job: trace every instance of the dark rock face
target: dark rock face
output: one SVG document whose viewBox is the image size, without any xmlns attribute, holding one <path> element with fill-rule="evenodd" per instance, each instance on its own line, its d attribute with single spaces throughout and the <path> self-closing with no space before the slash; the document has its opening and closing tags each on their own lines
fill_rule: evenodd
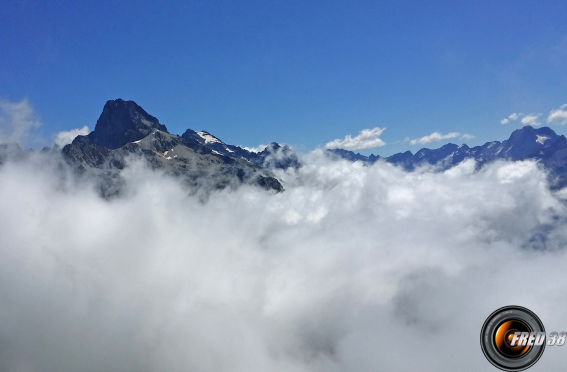
<svg viewBox="0 0 567 372">
<path fill-rule="evenodd" d="M 207 146 L 206 138 L 211 142 L 212 135 L 186 135 L 182 137 L 168 133 L 165 126 L 135 103 L 119 99 L 107 102 L 93 132 L 86 136 L 77 136 L 71 144 L 65 146 L 61 151 L 64 157 L 76 170 L 78 174 L 89 174 L 98 180 L 101 192 L 105 197 L 119 194 L 122 183 L 120 171 L 125 168 L 131 158 L 142 158 L 150 168 L 163 171 L 182 180 L 191 190 L 200 189 L 214 190 L 228 187 L 235 188 L 242 184 L 256 185 L 268 190 L 283 191 L 283 186 L 270 172 L 244 159 L 227 156 Z"/>
<path fill-rule="evenodd" d="M 258 180 L 257 181 L 259 185 L 268 190 L 272 189 L 277 191 L 280 192 L 284 191 L 283 187 L 279 182 L 278 180 L 273 177 L 267 177 L 259 176 Z"/>
<path fill-rule="evenodd" d="M 556 141 L 559 136 L 552 130 L 548 127 L 544 127 L 536 129 L 531 126 L 526 126 L 521 129 L 515 131 L 511 134 L 510 138 L 502 143 L 500 152 L 497 156 L 514 161 L 535 158 L 547 157 L 546 150 L 549 146 Z M 538 137 L 543 138 L 538 143 Z"/>
<path fill-rule="evenodd" d="M 531 126 L 526 126 L 514 131 L 508 139 L 502 142 L 498 141 L 488 142 L 483 145 L 471 148 L 464 144 L 460 147 L 454 144 L 448 144 L 436 149 L 430 149 L 424 148 L 413 154 L 409 151 L 392 155 L 386 158 L 373 155 L 367 157 L 350 151 L 339 149 L 326 150 L 330 156 L 343 158 L 353 161 L 362 161 L 370 164 L 380 159 L 393 164 L 401 166 L 406 170 L 410 171 L 421 165 L 428 164 L 439 166 L 440 171 L 451 167 L 467 159 L 475 159 L 479 167 L 487 163 L 500 159 L 515 161 L 531 159 L 539 161 L 550 173 L 550 181 L 553 188 L 567 186 L 567 139 L 562 135 L 558 135 L 551 129 L 547 127 L 535 128 Z"/>
<path fill-rule="evenodd" d="M 415 166 L 414 164 L 414 160 L 413 155 L 410 151 L 405 151 L 407 152 L 395 154 L 388 158 L 386 158 L 386 162 L 387 161 L 394 164 L 402 166 L 404 169 L 409 170 L 413 170 Z"/>
<path fill-rule="evenodd" d="M 150 115 L 133 101 L 125 101 L 121 99 L 107 101 L 105 105 L 96 125 L 95 130 L 88 135 L 89 141 L 98 146 L 113 149 L 121 147 L 127 143 L 139 140 L 150 134 L 155 130 L 167 132 L 166 127 L 159 123 L 158 119 Z"/>
<path fill-rule="evenodd" d="M 76 164 L 87 165 L 91 167 L 99 167 L 103 165 L 109 155 L 111 150 L 108 148 L 102 147 L 91 142 L 87 136 L 77 136 L 72 144 L 64 146 L 62 152 L 68 159 L 73 161 Z"/>
</svg>

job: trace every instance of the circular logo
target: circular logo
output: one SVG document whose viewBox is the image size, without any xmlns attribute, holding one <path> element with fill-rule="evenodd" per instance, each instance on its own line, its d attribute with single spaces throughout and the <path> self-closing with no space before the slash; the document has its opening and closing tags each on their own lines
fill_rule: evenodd
<svg viewBox="0 0 567 372">
<path fill-rule="evenodd" d="M 518 306 L 507 306 L 494 311 L 486 320 L 482 328 L 480 341 L 482 350 L 488 361 L 498 368 L 505 371 L 522 371 L 529 368 L 535 364 L 543 354 L 545 347 L 545 329 L 542 322 L 531 310 Z"/>
</svg>

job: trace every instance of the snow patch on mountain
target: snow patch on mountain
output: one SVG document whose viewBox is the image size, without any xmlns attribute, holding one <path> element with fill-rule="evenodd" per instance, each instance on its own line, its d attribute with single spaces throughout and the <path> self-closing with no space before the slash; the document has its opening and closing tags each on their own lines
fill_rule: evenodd
<svg viewBox="0 0 567 372">
<path fill-rule="evenodd" d="M 541 144 L 543 145 L 545 141 L 549 139 L 549 137 L 538 135 L 537 136 L 536 142 Z"/>
<path fill-rule="evenodd" d="M 205 131 L 201 131 L 196 133 L 205 140 L 205 144 L 216 143 L 222 143 L 222 141 Z"/>
</svg>

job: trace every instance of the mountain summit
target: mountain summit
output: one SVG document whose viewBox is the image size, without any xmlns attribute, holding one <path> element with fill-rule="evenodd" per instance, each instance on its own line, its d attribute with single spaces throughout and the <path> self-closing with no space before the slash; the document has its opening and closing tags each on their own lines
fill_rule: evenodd
<svg viewBox="0 0 567 372">
<path fill-rule="evenodd" d="M 63 156 L 76 170 L 78 174 L 88 174 L 98 179 L 100 192 L 107 197 L 121 192 L 121 172 L 132 158 L 142 158 L 150 168 L 163 171 L 182 180 L 186 186 L 193 190 L 207 191 L 229 187 L 235 188 L 243 184 L 256 185 L 268 190 L 283 191 L 282 185 L 267 168 L 262 167 L 263 160 L 253 163 L 243 156 L 247 151 L 231 145 L 225 145 L 215 137 L 206 132 L 201 132 L 197 137 L 181 136 L 170 134 L 165 126 L 134 102 L 119 99 L 109 101 L 105 104 L 94 131 L 85 136 L 77 136 L 72 143 L 62 149 Z M 228 149 L 225 153 L 233 156 L 228 156 L 210 147 L 214 145 Z"/>
<path fill-rule="evenodd" d="M 95 130 L 88 135 L 89 141 L 98 146 L 111 149 L 115 149 L 121 147 L 130 142 L 140 140 L 150 134 L 155 130 L 167 132 L 165 125 L 160 124 L 158 119 L 150 115 L 142 108 L 133 101 L 125 101 L 121 99 L 107 101 L 99 118 L 96 124 Z"/>
</svg>

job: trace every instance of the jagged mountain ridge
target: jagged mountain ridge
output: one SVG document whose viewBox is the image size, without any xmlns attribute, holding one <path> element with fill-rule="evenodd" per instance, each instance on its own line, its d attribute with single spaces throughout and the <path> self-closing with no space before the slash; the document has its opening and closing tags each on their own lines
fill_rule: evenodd
<svg viewBox="0 0 567 372">
<path fill-rule="evenodd" d="M 237 187 L 241 184 L 254 184 L 270 190 L 283 191 L 283 186 L 270 172 L 269 168 L 299 168 L 301 165 L 297 156 L 288 146 L 281 146 L 274 142 L 260 152 L 252 152 L 238 146 L 227 144 L 207 131 L 195 131 L 189 128 L 180 136 L 168 132 L 166 127 L 134 102 L 117 99 L 106 103 L 93 131 L 85 136 L 78 136 L 71 144 L 64 147 L 61 151 L 65 160 L 75 168 L 77 172 L 94 174 L 104 181 L 105 194 L 113 194 L 120 186 L 120 172 L 126 165 L 127 159 L 133 156 L 144 158 L 151 168 L 159 169 L 183 179 L 189 185 L 197 187 L 204 186 L 220 189 L 228 186 Z M 513 132 L 507 140 L 488 142 L 481 146 L 470 147 L 465 144 L 460 146 L 450 143 L 436 149 L 422 148 L 414 154 L 408 151 L 387 157 L 376 155 L 366 156 L 343 149 L 333 149 L 325 151 L 331 158 L 339 158 L 371 164 L 380 160 L 402 167 L 409 172 L 427 163 L 439 170 L 447 169 L 467 159 L 475 159 L 478 167 L 501 158 L 513 161 L 531 159 L 539 161 L 550 173 L 550 182 L 552 189 L 567 186 L 567 139 L 547 127 L 537 128 L 526 126 Z M 28 155 L 16 144 L 0 144 L 0 164 L 9 159 L 23 159 Z M 60 149 L 56 147 L 52 150 L 47 148 L 41 151 L 59 153 Z"/>
<path fill-rule="evenodd" d="M 181 137 L 186 139 L 195 141 L 210 149 L 215 153 L 237 159 L 245 159 L 254 164 L 260 167 L 277 168 L 286 169 L 290 167 L 299 168 L 300 164 L 298 157 L 287 145 L 282 146 L 275 142 L 273 142 L 260 152 L 252 152 L 238 146 L 227 144 L 222 141 L 218 138 L 206 131 L 201 131 L 197 132 L 191 129 L 187 129 Z"/>
<path fill-rule="evenodd" d="M 341 158 L 353 161 L 360 161 L 371 164 L 379 160 L 403 167 L 406 171 L 413 171 L 416 167 L 428 164 L 438 166 L 441 170 L 450 168 L 467 159 L 474 159 L 479 167 L 487 163 L 500 159 L 514 161 L 533 159 L 539 161 L 550 172 L 552 187 L 557 188 L 567 185 L 567 140 L 565 136 L 556 134 L 550 127 L 535 128 L 531 126 L 525 126 L 522 128 L 514 131 L 507 140 L 488 142 L 481 146 L 470 147 L 465 144 L 460 146 L 450 143 L 436 149 L 422 148 L 414 154 L 409 151 L 398 153 L 388 157 L 382 157 L 378 155 L 366 156 L 343 149 L 330 149 L 326 151 L 328 155 L 335 158 Z"/>
<path fill-rule="evenodd" d="M 183 179 L 186 184 L 194 188 L 204 186 L 215 189 L 221 189 L 228 186 L 235 187 L 241 184 L 250 184 L 259 186 L 269 190 L 283 191 L 283 187 L 270 171 L 255 164 L 242 157 L 223 155 L 194 138 L 184 137 L 169 133 L 166 127 L 134 102 L 119 99 L 107 101 L 94 130 L 86 136 L 79 136 L 61 150 L 66 160 L 80 173 L 96 174 L 103 181 L 103 193 L 112 195 L 120 190 L 120 171 L 126 166 L 128 158 L 135 156 L 144 158 L 151 168 L 160 170 Z"/>
</svg>

